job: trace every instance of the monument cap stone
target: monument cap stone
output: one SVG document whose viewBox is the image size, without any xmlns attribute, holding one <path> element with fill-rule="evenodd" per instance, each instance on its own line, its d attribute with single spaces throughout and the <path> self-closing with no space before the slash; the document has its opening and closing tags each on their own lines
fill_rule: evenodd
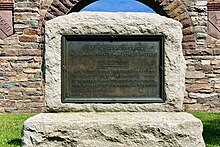
<svg viewBox="0 0 220 147">
<path fill-rule="evenodd" d="M 45 94 L 46 104 L 48 111 L 85 111 L 89 112 L 94 111 L 100 112 L 133 111 L 182 111 L 182 107 L 184 95 L 185 83 L 185 61 L 182 52 L 182 48 L 181 44 L 182 40 L 182 26 L 178 21 L 155 14 L 141 13 L 107 13 L 81 12 L 79 13 L 74 13 L 56 18 L 46 22 L 45 31 L 45 49 L 46 73 Z M 61 38 L 65 35 L 147 35 L 164 35 L 164 83 L 165 103 L 141 103 L 143 104 L 117 103 L 104 104 L 92 103 L 81 104 L 71 103 L 62 103 L 61 100 Z"/>
</svg>

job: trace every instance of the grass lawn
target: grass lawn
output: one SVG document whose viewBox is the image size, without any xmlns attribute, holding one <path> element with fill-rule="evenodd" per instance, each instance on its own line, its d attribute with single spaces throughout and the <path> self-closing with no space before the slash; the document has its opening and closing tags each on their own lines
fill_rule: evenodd
<svg viewBox="0 0 220 147">
<path fill-rule="evenodd" d="M 20 147 L 21 143 L 21 133 L 23 122 L 28 118 L 34 115 L 35 114 L 0 114 L 0 147 Z"/>
<path fill-rule="evenodd" d="M 21 144 L 21 133 L 23 122 L 28 118 L 34 115 L 35 114 L 0 114 L 0 147 L 19 147 Z M 195 112 L 191 114 L 195 115 L 194 116 L 202 120 L 204 126 L 204 130 L 203 134 L 205 142 L 207 147 L 220 147 L 220 113 L 213 113 L 199 112 Z"/>
<path fill-rule="evenodd" d="M 206 147 L 220 147 L 220 113 L 215 113 L 199 112 L 194 112 L 193 115 L 201 120 L 203 124 L 203 130 L 204 128 L 203 135 L 206 145 Z"/>
</svg>

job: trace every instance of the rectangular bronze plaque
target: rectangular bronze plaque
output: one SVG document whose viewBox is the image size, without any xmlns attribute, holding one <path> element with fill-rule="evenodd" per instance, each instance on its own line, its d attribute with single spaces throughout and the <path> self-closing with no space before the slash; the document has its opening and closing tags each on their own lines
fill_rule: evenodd
<svg viewBox="0 0 220 147">
<path fill-rule="evenodd" d="M 62 65 L 61 79 L 62 83 L 62 102 L 95 103 L 133 103 L 156 102 L 164 102 L 164 84 L 163 80 L 164 76 L 163 66 L 163 36 L 148 36 L 132 35 L 128 36 L 116 35 L 115 36 L 109 35 L 97 35 L 93 36 L 89 35 L 74 35 L 70 36 L 66 35 L 62 37 L 61 63 Z"/>
</svg>

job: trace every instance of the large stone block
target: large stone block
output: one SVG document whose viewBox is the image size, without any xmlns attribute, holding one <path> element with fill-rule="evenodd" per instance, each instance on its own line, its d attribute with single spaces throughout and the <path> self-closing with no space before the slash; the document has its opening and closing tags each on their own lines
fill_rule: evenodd
<svg viewBox="0 0 220 147">
<path fill-rule="evenodd" d="M 31 147 L 35 146 L 42 147 L 59 147 L 63 146 L 67 147 L 71 147 L 75 146 L 80 147 L 146 147 L 205 147 L 202 137 L 202 124 L 200 120 L 187 113 L 180 112 L 176 113 L 172 112 L 142 112 L 132 113 L 126 112 L 98 113 L 92 112 L 90 113 L 49 113 L 39 114 L 29 119 L 24 123 L 23 138 L 23 147 Z"/>
<path fill-rule="evenodd" d="M 128 111 L 132 112 L 143 111 L 182 111 L 182 107 L 185 87 L 185 61 L 182 52 L 182 47 L 181 43 L 182 39 L 182 27 L 180 23 L 172 19 L 155 14 L 143 13 L 95 13 L 83 12 L 81 13 L 73 13 L 64 16 L 58 17 L 46 22 L 45 33 L 45 43 L 46 50 L 45 54 L 46 68 L 45 97 L 47 110 L 52 111 L 71 111 L 80 112 L 78 111 L 90 112 L 94 111 L 101 112 L 111 112 Z M 166 101 L 163 103 L 135 104 L 85 104 L 63 103 L 61 101 L 61 38 L 63 34 L 76 35 L 98 35 L 100 34 L 105 35 L 109 34 L 114 35 L 164 35 L 164 50 L 165 58 L 164 56 L 165 70 L 165 89 Z"/>
</svg>

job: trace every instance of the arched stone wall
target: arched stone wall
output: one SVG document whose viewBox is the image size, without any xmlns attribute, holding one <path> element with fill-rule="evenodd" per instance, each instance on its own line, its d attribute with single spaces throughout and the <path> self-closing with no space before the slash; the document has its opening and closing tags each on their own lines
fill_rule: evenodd
<svg viewBox="0 0 220 147">
<path fill-rule="evenodd" d="M 183 53 L 184 53 L 186 49 L 195 49 L 196 45 L 193 24 L 186 7 L 181 1 L 182 0 L 137 0 L 140 2 L 147 5 L 153 9 L 156 12 L 161 15 L 163 15 L 174 19 L 182 23 L 183 27 L 183 40 L 182 44 L 183 48 Z M 64 15 L 73 12 L 77 12 L 79 11 L 86 6 L 97 0 L 53 0 L 53 1 L 46 14 L 44 18 L 45 21 L 52 19 L 56 17 Z"/>
</svg>

